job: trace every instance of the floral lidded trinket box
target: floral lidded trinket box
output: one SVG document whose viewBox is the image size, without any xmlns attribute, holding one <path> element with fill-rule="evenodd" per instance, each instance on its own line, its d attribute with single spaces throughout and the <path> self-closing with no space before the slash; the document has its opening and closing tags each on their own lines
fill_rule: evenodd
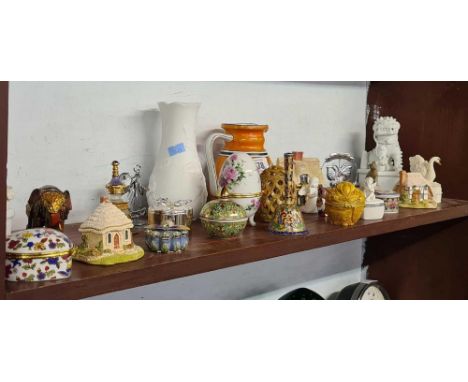
<svg viewBox="0 0 468 382">
<path fill-rule="evenodd" d="M 212 200 L 204 205 L 200 213 L 200 218 L 202 226 L 210 237 L 221 238 L 227 238 L 239 236 L 246 226 L 248 218 L 246 211 L 242 206 L 229 199 L 226 189 L 224 188 L 221 194 L 221 198 L 217 200 Z"/>
<path fill-rule="evenodd" d="M 9 236 L 6 242 L 6 251 L 5 274 L 6 280 L 11 281 L 43 281 L 67 278 L 71 276 L 73 244 L 67 236 L 61 232 L 50 228 L 34 228 L 16 232 Z"/>
</svg>

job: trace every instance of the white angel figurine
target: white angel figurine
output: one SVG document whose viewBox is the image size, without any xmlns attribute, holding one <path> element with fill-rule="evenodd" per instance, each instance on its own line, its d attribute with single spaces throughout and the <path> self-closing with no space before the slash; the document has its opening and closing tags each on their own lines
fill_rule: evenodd
<svg viewBox="0 0 468 382">
<path fill-rule="evenodd" d="M 365 179 L 364 186 L 364 192 L 365 194 L 366 202 L 371 202 L 375 200 L 375 193 L 376 183 L 372 177 L 368 177 Z"/>
</svg>

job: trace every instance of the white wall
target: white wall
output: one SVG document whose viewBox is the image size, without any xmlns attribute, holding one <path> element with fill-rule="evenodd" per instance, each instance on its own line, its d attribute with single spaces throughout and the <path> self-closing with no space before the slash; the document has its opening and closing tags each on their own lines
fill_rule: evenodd
<svg viewBox="0 0 468 382">
<path fill-rule="evenodd" d="M 147 181 L 152 167 L 160 136 L 160 122 L 156 104 L 160 101 L 201 101 L 202 105 L 199 116 L 198 145 L 202 150 L 204 139 L 211 130 L 219 128 L 222 122 L 253 122 L 270 124 L 270 130 L 266 135 L 266 148 L 274 159 L 286 151 L 304 151 L 306 156 L 316 156 L 323 160 L 330 152 L 349 152 L 359 155 L 364 147 L 365 130 L 364 121 L 366 97 L 366 83 L 347 83 L 271 82 L 11 82 L 10 88 L 9 123 L 8 184 L 14 187 L 16 197 L 13 204 L 16 214 L 13 223 L 14 230 L 24 228 L 27 221 L 24 208 L 31 190 L 49 183 L 71 192 L 73 207 L 68 222 L 81 222 L 95 208 L 111 174 L 111 160 L 120 160 L 122 171 L 129 171 L 139 162 L 143 167 L 143 180 Z M 202 152 L 200 158 L 204 165 L 205 158 Z"/>
</svg>

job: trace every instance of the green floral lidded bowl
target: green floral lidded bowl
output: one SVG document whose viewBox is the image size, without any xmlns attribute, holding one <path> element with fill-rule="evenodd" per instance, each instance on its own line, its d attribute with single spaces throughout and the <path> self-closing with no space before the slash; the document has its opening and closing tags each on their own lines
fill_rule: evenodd
<svg viewBox="0 0 468 382">
<path fill-rule="evenodd" d="M 224 197 L 220 199 L 211 201 L 204 205 L 200 214 L 200 219 L 203 227 L 209 236 L 219 238 L 226 238 L 238 236 L 244 229 L 247 223 L 247 214 L 244 208 L 238 204 Z"/>
</svg>

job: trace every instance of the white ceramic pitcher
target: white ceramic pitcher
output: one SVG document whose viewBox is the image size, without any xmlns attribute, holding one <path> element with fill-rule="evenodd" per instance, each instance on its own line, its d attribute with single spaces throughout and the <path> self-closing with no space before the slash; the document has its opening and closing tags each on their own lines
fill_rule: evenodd
<svg viewBox="0 0 468 382">
<path fill-rule="evenodd" d="M 196 146 L 195 131 L 200 103 L 181 103 L 177 102 L 171 103 L 159 102 L 162 124 L 162 134 L 161 145 L 156 157 L 155 165 L 150 177 L 147 197 L 150 208 L 157 209 L 159 198 L 167 198 L 172 201 L 183 200 L 191 200 L 194 218 L 198 218 L 201 209 L 206 202 L 207 196 L 206 182 L 199 159 Z"/>
</svg>

